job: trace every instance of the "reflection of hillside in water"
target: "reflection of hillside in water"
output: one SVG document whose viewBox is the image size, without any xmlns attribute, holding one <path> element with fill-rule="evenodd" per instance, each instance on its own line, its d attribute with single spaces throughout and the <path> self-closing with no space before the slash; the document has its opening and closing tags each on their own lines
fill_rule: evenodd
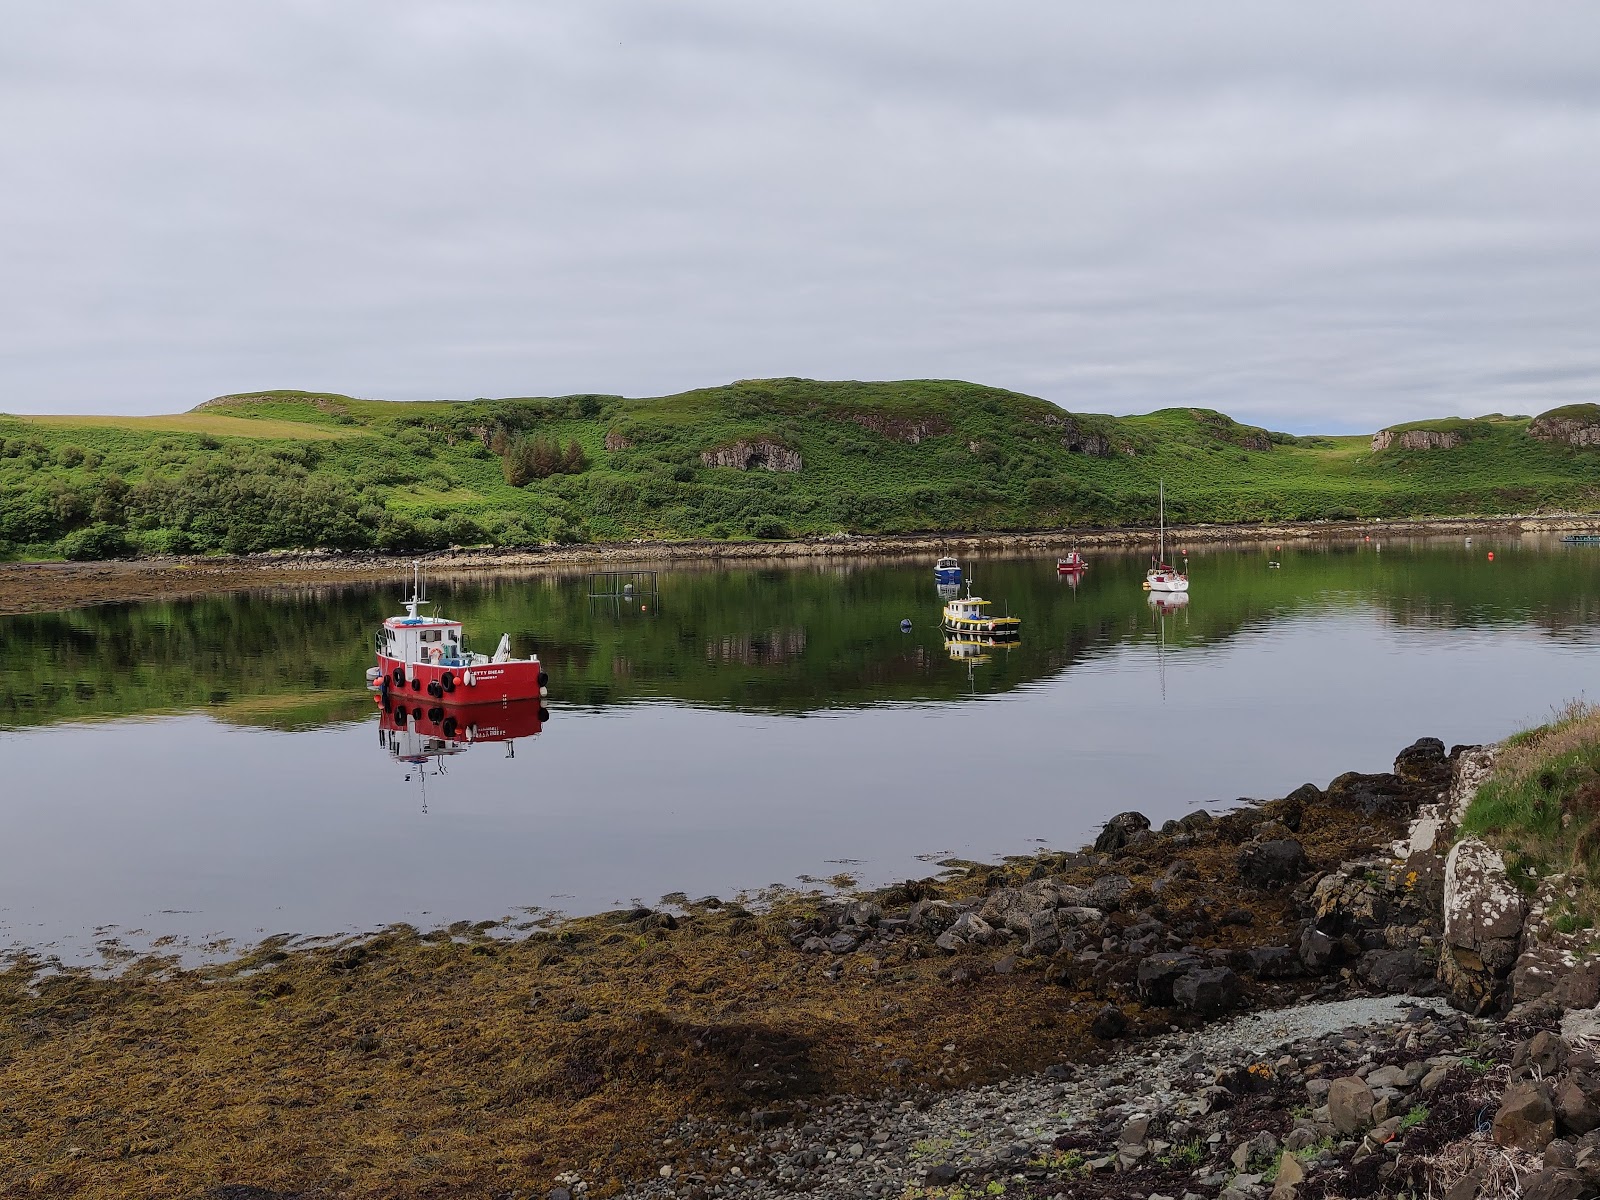
<svg viewBox="0 0 1600 1200">
<path fill-rule="evenodd" d="M 1023 618 L 1022 643 L 969 672 L 951 659 L 938 628 L 941 600 L 928 562 L 805 564 L 789 569 L 663 571 L 660 609 L 647 619 L 593 609 L 582 578 L 544 577 L 435 585 L 445 610 L 473 631 L 508 628 L 519 652 L 537 648 L 550 671 L 555 702 L 596 708 L 656 699 L 734 710 L 797 712 L 954 700 L 976 692 L 1003 693 L 1163 636 L 1168 653 L 1190 653 L 1290 619 L 1368 612 L 1402 629 L 1532 629 L 1563 641 L 1591 640 L 1600 624 L 1599 552 L 1480 543 L 1468 550 L 1455 541 L 1425 546 L 1258 547 L 1193 553 L 1191 603 L 1158 631 L 1141 587 L 1143 555 L 1098 555 L 1082 580 L 1062 582 L 1049 559 L 976 559 L 975 589 Z M 370 656 L 367 638 L 392 603 L 396 588 L 345 587 L 97 608 L 0 619 L 0 727 L 207 708 L 232 723 L 298 729 L 350 718 Z"/>
</svg>

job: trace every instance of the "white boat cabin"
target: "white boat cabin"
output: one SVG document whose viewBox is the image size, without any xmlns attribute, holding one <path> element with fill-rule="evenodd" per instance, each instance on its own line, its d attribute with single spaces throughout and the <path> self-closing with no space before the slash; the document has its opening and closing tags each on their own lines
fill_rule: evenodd
<svg viewBox="0 0 1600 1200">
<path fill-rule="evenodd" d="M 464 662 L 461 623 L 452 621 L 416 616 L 389 618 L 379 636 L 378 654 L 405 664 L 425 663 L 443 665 L 460 665 Z"/>
<path fill-rule="evenodd" d="M 958 598 L 947 603 L 945 610 L 947 617 L 954 620 L 977 620 L 986 619 L 987 615 L 984 611 L 990 604 L 988 600 L 972 598 Z"/>
</svg>

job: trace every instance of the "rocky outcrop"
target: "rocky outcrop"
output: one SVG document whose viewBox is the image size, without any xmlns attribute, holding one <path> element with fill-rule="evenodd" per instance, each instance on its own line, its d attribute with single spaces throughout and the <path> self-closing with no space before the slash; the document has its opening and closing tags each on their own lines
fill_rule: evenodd
<svg viewBox="0 0 1600 1200">
<path fill-rule="evenodd" d="M 1502 1000 L 1505 980 L 1517 960 L 1528 904 L 1510 880 L 1501 853 L 1477 838 L 1465 838 L 1452 847 L 1445 866 L 1443 913 L 1445 942 L 1440 962 L 1440 979 L 1456 1003 L 1474 1012 L 1488 1011 Z"/>
<path fill-rule="evenodd" d="M 630 449 L 634 445 L 633 441 L 617 430 L 613 429 L 606 433 L 604 441 L 604 448 L 609 452 L 615 452 Z"/>
<path fill-rule="evenodd" d="M 799 472 L 803 465 L 801 454 L 769 439 L 740 440 L 726 446 L 701 452 L 700 461 L 705 467 L 725 467 L 745 471 L 760 469 L 776 472 Z"/>
<path fill-rule="evenodd" d="M 1059 416 L 1052 414 L 1043 417 L 1043 423 L 1060 433 L 1059 444 L 1070 452 L 1101 458 L 1113 457 L 1114 449 L 1109 438 L 1102 434 L 1084 429 L 1077 420 L 1069 416 Z"/>
<path fill-rule="evenodd" d="M 844 414 L 842 418 L 897 442 L 915 445 L 926 439 L 948 434 L 952 430 L 947 420 L 938 416 L 915 417 L 874 412 Z"/>
<path fill-rule="evenodd" d="M 1371 449 L 1376 452 L 1396 447 L 1405 450 L 1436 450 L 1457 448 L 1464 442 L 1460 432 L 1413 429 L 1399 431 L 1386 429 L 1373 435 Z"/>
<path fill-rule="evenodd" d="M 1528 429 L 1529 435 L 1545 442 L 1565 444 L 1581 448 L 1600 447 L 1600 420 L 1548 415 L 1544 415 L 1534 419 Z"/>
</svg>

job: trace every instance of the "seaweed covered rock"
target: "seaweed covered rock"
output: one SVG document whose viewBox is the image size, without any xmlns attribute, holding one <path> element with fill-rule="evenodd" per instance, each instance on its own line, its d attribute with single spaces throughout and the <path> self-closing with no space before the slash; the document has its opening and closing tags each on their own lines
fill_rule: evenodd
<svg viewBox="0 0 1600 1200">
<path fill-rule="evenodd" d="M 1297 882 L 1310 868 L 1301 843 L 1291 837 L 1256 839 L 1242 847 L 1237 858 L 1237 867 L 1242 882 L 1249 886 L 1264 889 L 1280 888 Z"/>
<path fill-rule="evenodd" d="M 1128 811 L 1116 815 L 1108 820 L 1094 843 L 1094 849 L 1098 852 L 1112 852 L 1134 843 L 1150 830 L 1150 820 L 1137 811 Z"/>
</svg>

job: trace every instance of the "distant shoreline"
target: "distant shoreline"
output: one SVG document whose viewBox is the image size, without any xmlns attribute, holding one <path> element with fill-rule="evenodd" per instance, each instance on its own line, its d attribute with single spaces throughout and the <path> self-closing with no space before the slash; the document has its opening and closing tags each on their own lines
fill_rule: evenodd
<svg viewBox="0 0 1600 1200">
<path fill-rule="evenodd" d="M 396 578 L 420 560 L 432 578 L 669 563 L 773 562 L 834 558 L 891 557 L 965 552 L 1016 555 L 1080 548 L 1122 549 L 1150 543 L 1154 530 L 1139 526 L 1023 533 L 928 533 L 897 535 L 838 535 L 778 541 L 638 541 L 529 548 L 473 548 L 409 554 L 325 551 L 289 551 L 255 555 L 0 564 L 0 616 L 122 602 L 144 602 L 234 591 L 335 585 Z M 1417 537 L 1600 531 L 1600 513 L 1539 516 L 1430 518 L 1389 521 L 1330 521 L 1178 526 L 1167 531 L 1173 546 L 1292 540 L 1300 542 L 1347 539 L 1355 536 Z"/>
</svg>

